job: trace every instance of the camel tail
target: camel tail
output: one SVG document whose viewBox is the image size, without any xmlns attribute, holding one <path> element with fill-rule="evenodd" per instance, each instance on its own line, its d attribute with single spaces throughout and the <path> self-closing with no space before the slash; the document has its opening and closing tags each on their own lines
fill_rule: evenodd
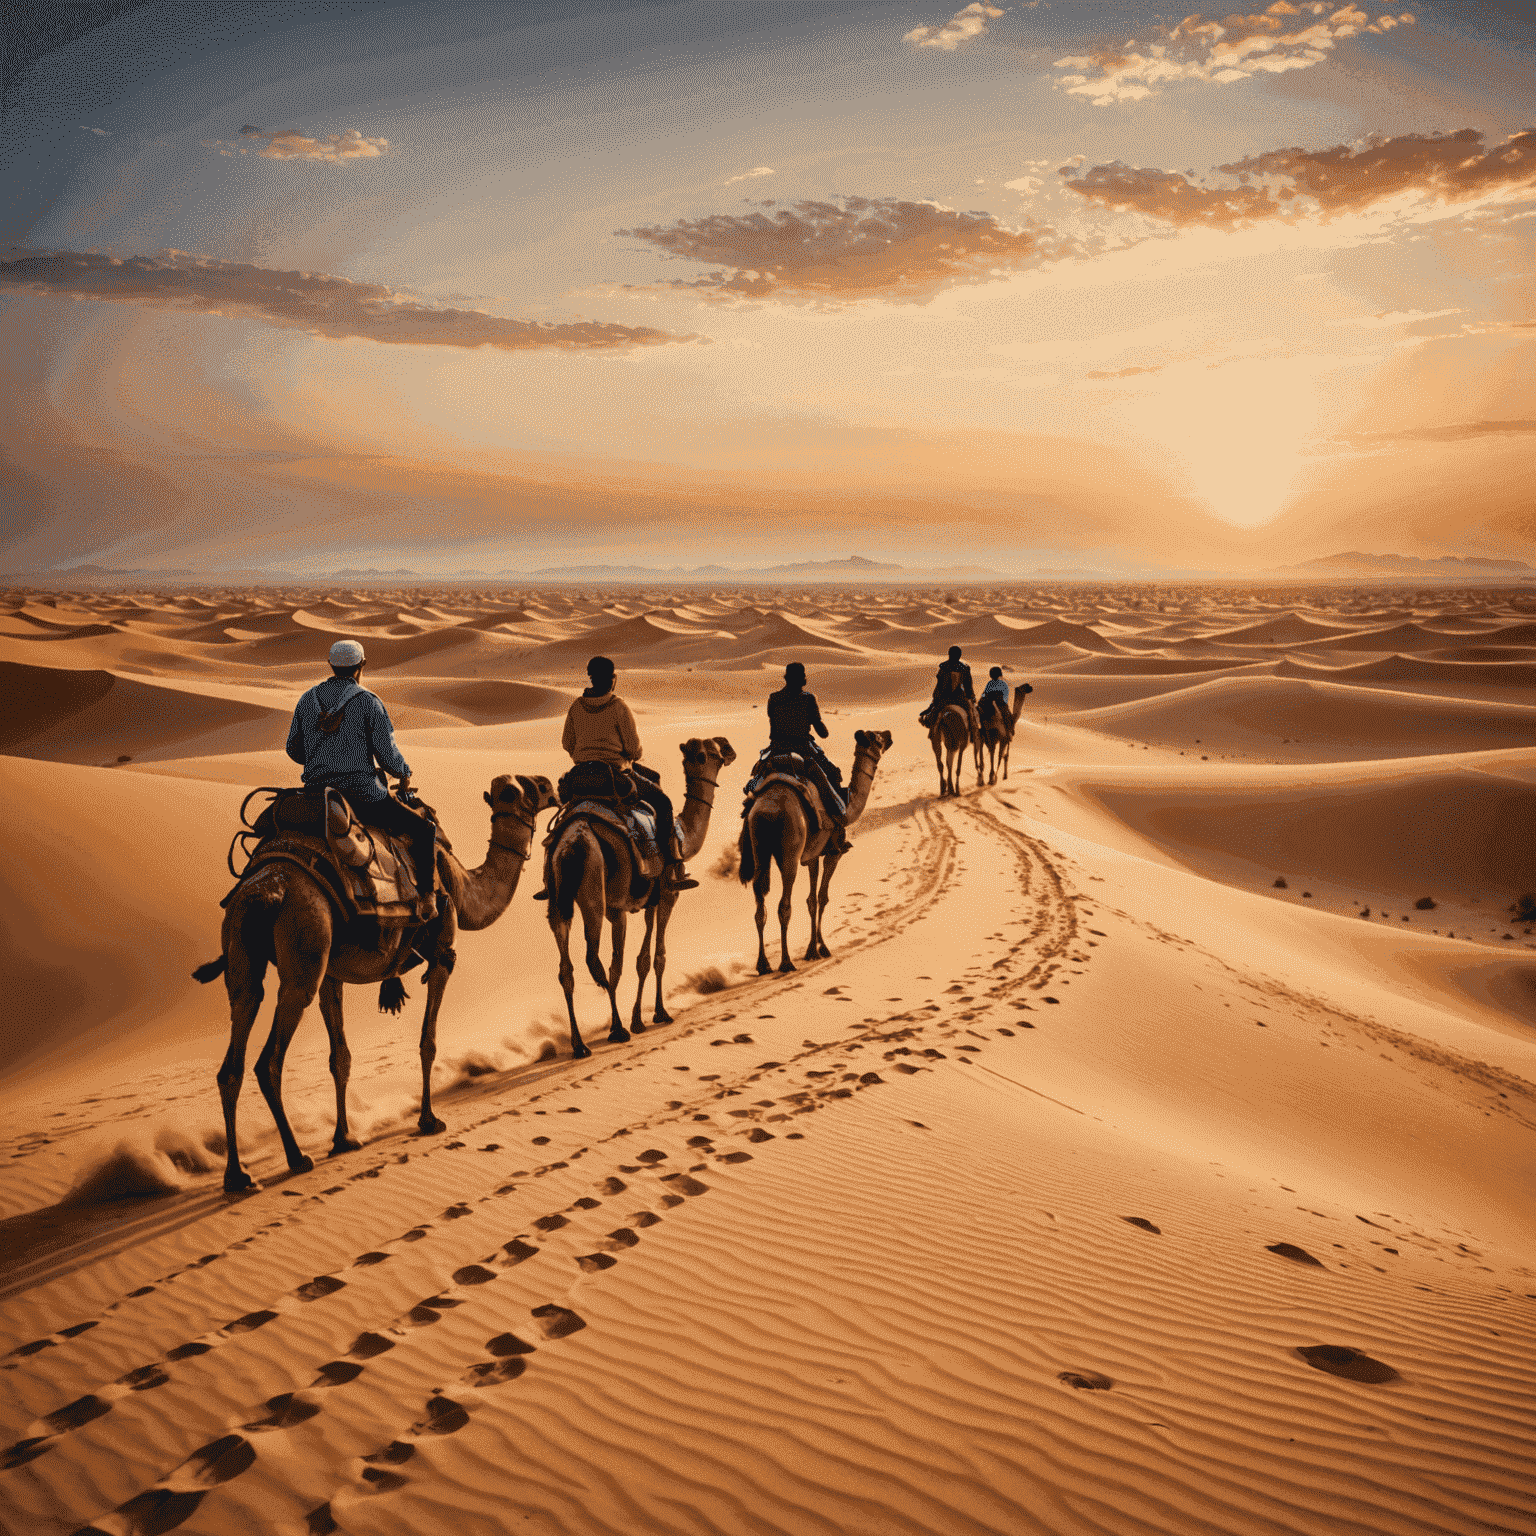
<svg viewBox="0 0 1536 1536">
<path fill-rule="evenodd" d="M 210 983 L 226 972 L 227 964 L 226 958 L 222 955 L 216 959 L 199 966 L 191 973 L 193 978 L 201 984 Z"/>
<path fill-rule="evenodd" d="M 587 850 L 585 841 L 577 838 L 567 850 L 559 870 L 559 882 L 554 898 L 557 910 L 562 919 L 568 922 L 573 919 L 577 895 L 584 875 Z"/>
<path fill-rule="evenodd" d="M 381 983 L 378 1002 L 379 1012 L 398 1015 L 409 995 L 399 977 L 388 977 Z"/>
<path fill-rule="evenodd" d="M 755 867 L 753 847 L 748 820 L 744 819 L 739 837 L 739 858 L 738 874 L 741 884 L 746 885 L 752 881 Z"/>
</svg>

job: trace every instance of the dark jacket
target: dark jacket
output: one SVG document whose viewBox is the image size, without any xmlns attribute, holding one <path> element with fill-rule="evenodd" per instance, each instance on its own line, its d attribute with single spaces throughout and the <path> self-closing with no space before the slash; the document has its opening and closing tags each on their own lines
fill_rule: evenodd
<svg viewBox="0 0 1536 1536">
<path fill-rule="evenodd" d="M 806 690 L 787 687 L 769 695 L 767 710 L 770 727 L 770 744 L 788 746 L 807 742 L 813 729 L 822 737 L 828 736 L 828 729 L 823 722 L 815 695 Z"/>
<path fill-rule="evenodd" d="M 411 772 L 395 743 L 392 725 L 382 700 L 351 679 L 330 678 L 304 694 L 297 705 L 286 744 L 287 756 L 304 766 L 303 781 L 306 786 L 333 785 L 354 801 L 373 801 L 385 798 L 388 790 L 374 767 L 375 761 L 392 776 L 405 777 Z M 328 734 L 318 729 L 322 714 L 332 712 L 345 703 L 346 709 L 336 730 Z"/>
<path fill-rule="evenodd" d="M 946 661 L 937 669 L 934 695 L 935 701 L 943 701 L 954 698 L 957 694 L 974 703 L 976 696 L 974 690 L 970 666 L 962 661 Z M 958 678 L 950 679 L 950 673 L 958 674 Z"/>
</svg>

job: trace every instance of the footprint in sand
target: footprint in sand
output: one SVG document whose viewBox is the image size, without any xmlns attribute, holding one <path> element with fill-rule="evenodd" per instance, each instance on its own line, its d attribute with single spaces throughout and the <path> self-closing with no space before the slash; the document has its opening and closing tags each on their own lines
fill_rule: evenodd
<svg viewBox="0 0 1536 1536">
<path fill-rule="evenodd" d="M 1344 1379 L 1369 1384 L 1379 1384 L 1399 1379 L 1399 1373 L 1392 1367 L 1348 1346 L 1332 1345 L 1297 1346 L 1296 1353 L 1314 1368 Z"/>
<path fill-rule="evenodd" d="M 1161 1229 L 1149 1220 L 1138 1216 L 1126 1216 L 1121 1218 L 1125 1222 L 1153 1234 L 1161 1235 Z"/>
<path fill-rule="evenodd" d="M 1324 1267 L 1320 1261 L 1305 1250 L 1296 1245 L 1286 1242 L 1271 1245 L 1267 1245 L 1266 1251 L 1307 1266 Z"/>
<path fill-rule="evenodd" d="M 1077 1371 L 1068 1370 L 1058 1373 L 1058 1380 L 1076 1389 L 1085 1390 L 1106 1390 L 1113 1386 L 1112 1380 L 1101 1373 L 1087 1370 Z"/>
<path fill-rule="evenodd" d="M 210 1490 L 244 1473 L 254 1462 L 257 1454 L 251 1443 L 238 1434 L 229 1434 L 200 1448 L 157 1485 L 119 1506 L 115 1512 L 120 1519 L 113 1522 L 127 1536 L 150 1536 L 176 1528 L 190 1518 Z"/>
</svg>

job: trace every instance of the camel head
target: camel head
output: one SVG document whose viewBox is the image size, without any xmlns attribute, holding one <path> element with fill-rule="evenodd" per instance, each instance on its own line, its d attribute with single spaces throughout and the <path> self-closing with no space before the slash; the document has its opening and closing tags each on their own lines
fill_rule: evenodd
<svg viewBox="0 0 1536 1536">
<path fill-rule="evenodd" d="M 892 733 L 888 731 L 875 731 L 855 730 L 856 756 L 867 756 L 876 764 L 893 743 Z"/>
<path fill-rule="evenodd" d="M 521 812 L 532 818 L 558 802 L 552 782 L 545 776 L 500 775 L 493 782 L 491 789 L 483 797 L 494 813 L 502 812 Z"/>
<path fill-rule="evenodd" d="M 710 762 L 722 767 L 733 763 L 737 755 L 726 739 L 722 737 L 707 738 L 693 738 L 679 745 L 684 764 L 685 777 L 690 768 L 701 768 Z"/>
</svg>

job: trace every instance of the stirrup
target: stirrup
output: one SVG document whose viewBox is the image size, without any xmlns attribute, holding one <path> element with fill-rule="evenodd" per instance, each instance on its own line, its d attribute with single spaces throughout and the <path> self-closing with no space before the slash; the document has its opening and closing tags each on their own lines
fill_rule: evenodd
<svg viewBox="0 0 1536 1536">
<path fill-rule="evenodd" d="M 685 865 L 681 861 L 668 866 L 663 876 L 664 884 L 668 890 L 675 891 L 698 888 L 700 882 L 688 876 Z"/>
</svg>

